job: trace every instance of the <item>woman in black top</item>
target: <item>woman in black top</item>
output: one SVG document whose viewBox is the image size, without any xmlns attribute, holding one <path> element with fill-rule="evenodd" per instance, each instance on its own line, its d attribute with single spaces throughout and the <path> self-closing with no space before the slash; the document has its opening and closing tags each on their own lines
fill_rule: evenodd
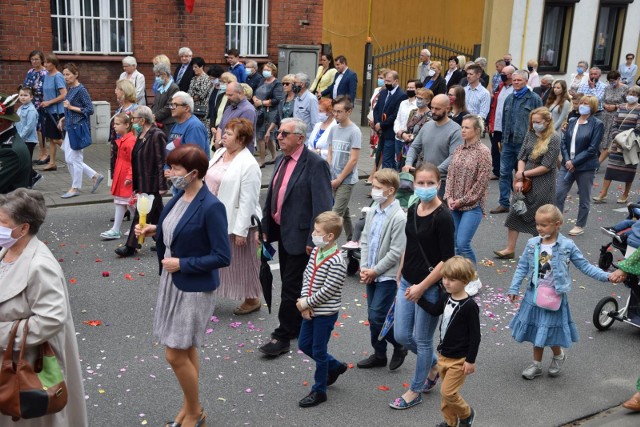
<svg viewBox="0 0 640 427">
<path fill-rule="evenodd" d="M 440 271 L 442 263 L 454 255 L 454 223 L 451 213 L 437 196 L 440 183 L 440 174 L 436 166 L 426 162 L 416 170 L 414 183 L 416 196 L 421 200 L 408 209 L 406 231 L 407 243 L 403 260 L 402 275 L 396 300 L 394 334 L 396 340 L 417 355 L 416 370 L 409 389 L 402 396 L 390 404 L 394 408 L 403 409 L 422 402 L 421 392 L 434 388 L 438 378 L 436 365 L 438 361 L 432 339 L 439 319 L 418 308 L 416 302 L 423 298 L 434 304 L 439 298 L 439 283 L 442 277 Z"/>
<path fill-rule="evenodd" d="M 448 89 L 448 96 L 451 106 L 450 118 L 461 126 L 462 124 L 462 119 L 469 113 L 466 107 L 466 95 L 465 91 L 463 87 L 459 85 L 454 85 Z"/>
</svg>

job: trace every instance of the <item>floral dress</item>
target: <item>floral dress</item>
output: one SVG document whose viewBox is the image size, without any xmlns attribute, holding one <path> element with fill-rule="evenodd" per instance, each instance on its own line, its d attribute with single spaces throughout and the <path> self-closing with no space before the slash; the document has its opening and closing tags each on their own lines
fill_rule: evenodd
<svg viewBox="0 0 640 427">
<path fill-rule="evenodd" d="M 43 87 L 44 79 L 48 72 L 44 68 L 39 71 L 34 70 L 36 69 L 31 68 L 27 73 L 26 77 L 24 81 L 23 85 L 33 88 L 34 92 L 34 98 L 33 103 L 37 110 L 40 104 L 43 100 Z"/>
<path fill-rule="evenodd" d="M 188 92 L 194 99 L 194 110 L 200 108 L 204 109 L 204 116 L 198 118 L 206 125 L 206 121 L 208 114 L 208 102 L 210 93 L 213 87 L 213 83 L 207 74 L 203 73 L 200 77 L 195 77 L 191 80 Z"/>
<path fill-rule="evenodd" d="M 625 96 L 628 90 L 628 86 L 621 84 L 614 88 L 609 85 L 605 90 L 603 101 L 603 104 L 613 104 L 617 105 L 626 103 Z M 612 138 L 611 132 L 613 123 L 615 118 L 618 114 L 617 110 L 610 112 L 606 110 L 603 110 L 601 119 L 604 124 L 603 138 L 601 144 L 601 149 L 608 148 L 611 142 Z"/>
</svg>

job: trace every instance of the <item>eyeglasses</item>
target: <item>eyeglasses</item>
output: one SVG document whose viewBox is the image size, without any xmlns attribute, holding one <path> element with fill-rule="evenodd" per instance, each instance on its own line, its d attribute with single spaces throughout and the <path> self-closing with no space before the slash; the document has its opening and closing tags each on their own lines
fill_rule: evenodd
<svg viewBox="0 0 640 427">
<path fill-rule="evenodd" d="M 288 86 L 292 84 L 288 82 L 287 82 L 283 82 L 282 85 L 284 86 Z"/>
<path fill-rule="evenodd" d="M 176 103 L 170 103 L 169 106 L 170 109 L 174 109 L 178 107 L 179 106 L 184 106 L 182 107 L 189 105 L 185 103 L 178 104 Z"/>
<path fill-rule="evenodd" d="M 277 135 L 279 136 L 283 136 L 281 137 L 286 138 L 290 135 L 293 134 L 298 135 L 302 135 L 301 133 L 284 131 L 285 130 L 278 130 Z"/>
<path fill-rule="evenodd" d="M 334 115 L 337 114 L 342 114 L 346 112 L 346 110 L 340 110 L 334 109 L 332 110 Z"/>
</svg>

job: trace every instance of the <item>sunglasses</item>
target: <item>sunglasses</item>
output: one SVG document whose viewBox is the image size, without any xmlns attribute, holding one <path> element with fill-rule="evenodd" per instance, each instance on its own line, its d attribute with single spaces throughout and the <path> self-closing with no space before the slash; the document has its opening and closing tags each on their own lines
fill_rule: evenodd
<svg viewBox="0 0 640 427">
<path fill-rule="evenodd" d="M 277 133 L 278 136 L 283 136 L 281 137 L 286 138 L 290 135 L 293 134 L 298 135 L 302 135 L 302 134 L 295 132 L 291 132 L 280 130 Z"/>
<path fill-rule="evenodd" d="M 282 86 L 287 86 L 291 85 L 291 83 L 285 82 L 281 83 L 284 85 Z"/>
</svg>

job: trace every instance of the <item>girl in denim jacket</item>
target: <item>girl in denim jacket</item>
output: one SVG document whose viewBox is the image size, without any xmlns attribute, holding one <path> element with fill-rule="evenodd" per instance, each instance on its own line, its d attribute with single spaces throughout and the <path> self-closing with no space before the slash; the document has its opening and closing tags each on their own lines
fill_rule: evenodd
<svg viewBox="0 0 640 427">
<path fill-rule="evenodd" d="M 521 373 L 524 378 L 530 380 L 543 374 L 541 365 L 544 347 L 549 346 L 554 354 L 548 371 L 550 376 L 557 376 L 560 372 L 567 355 L 561 349 L 570 347 L 572 343 L 578 341 L 578 333 L 569 309 L 567 295 L 571 287 L 570 263 L 574 264 L 582 273 L 594 279 L 604 282 L 612 280 L 610 275 L 589 263 L 572 240 L 558 233 L 564 220 L 562 214 L 556 206 L 547 204 L 540 207 L 536 212 L 535 218 L 537 230 L 540 236 L 529 239 L 516 269 L 508 294 L 510 300 L 514 304 L 519 298 L 518 294 L 524 278 L 529 279 L 524 297 L 516 314 L 510 324 L 513 338 L 519 342 L 527 341 L 533 344 L 533 363 Z M 555 288 L 556 292 L 563 295 L 560 307 L 556 312 L 535 306 L 533 276 L 535 269 L 535 262 L 538 262 L 538 280 L 540 285 L 544 281 Z M 538 260 L 534 260 L 534 255 L 538 244 Z"/>
</svg>

